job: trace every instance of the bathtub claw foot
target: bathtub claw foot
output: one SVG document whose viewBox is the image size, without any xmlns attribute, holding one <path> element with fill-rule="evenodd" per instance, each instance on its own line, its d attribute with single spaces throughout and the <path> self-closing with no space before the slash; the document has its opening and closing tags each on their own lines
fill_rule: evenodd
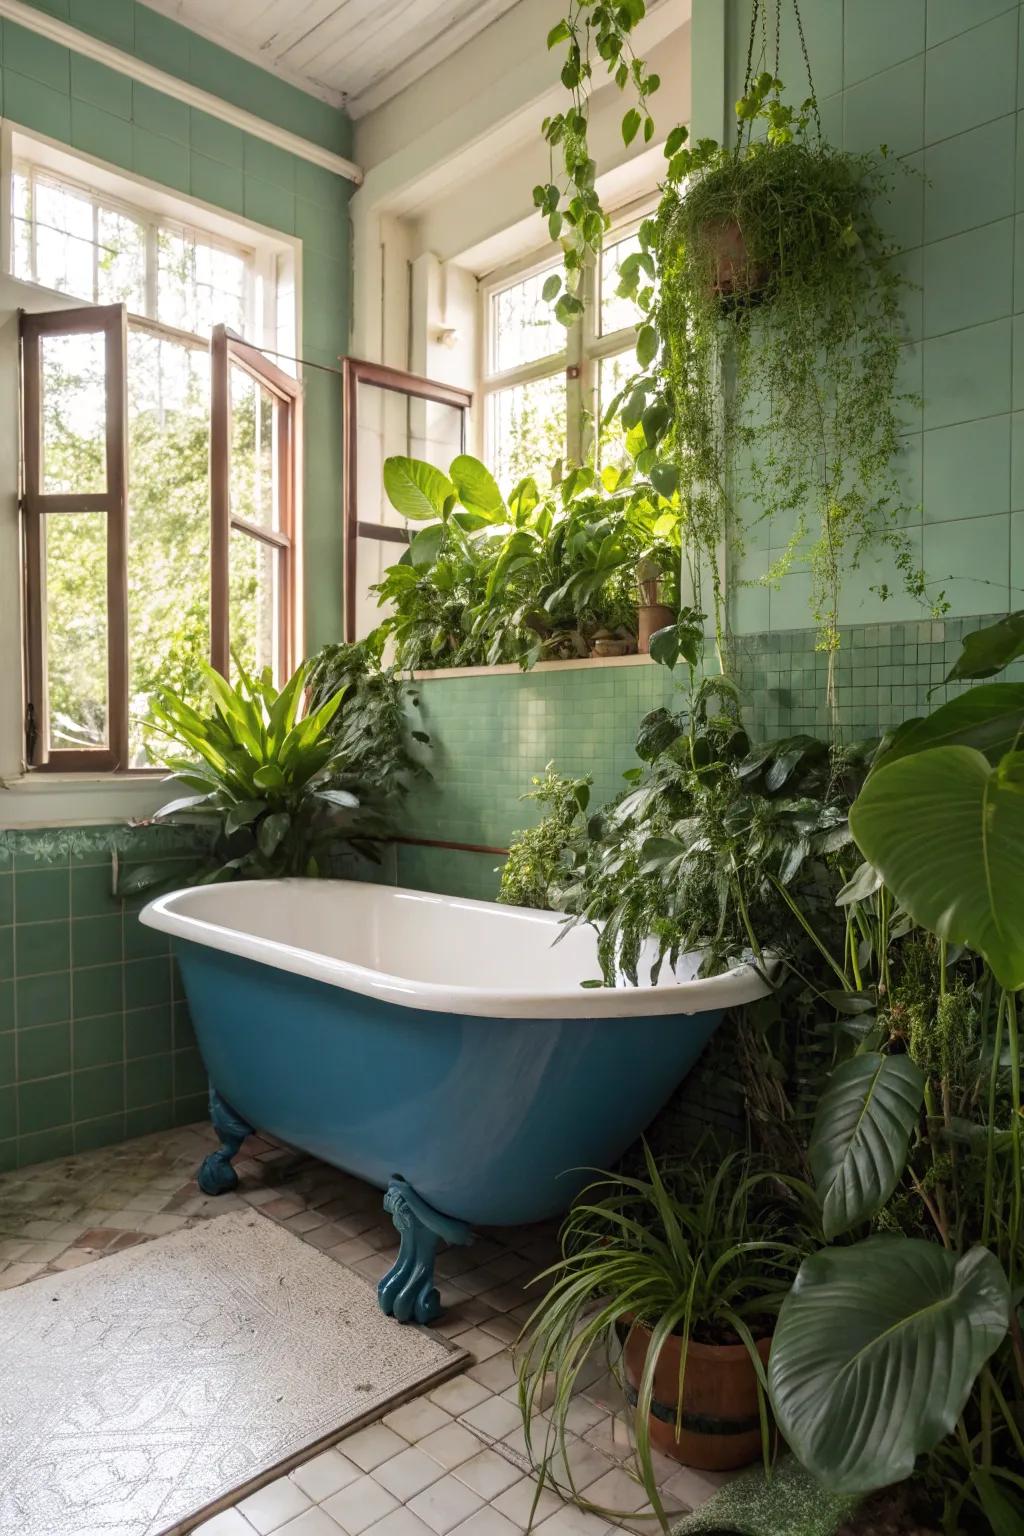
<svg viewBox="0 0 1024 1536">
<path fill-rule="evenodd" d="M 216 1196 L 233 1191 L 238 1186 L 239 1176 L 231 1163 L 245 1139 L 253 1132 L 253 1128 L 211 1087 L 209 1097 L 210 1116 L 213 1127 L 220 1139 L 222 1145 L 204 1159 L 197 1173 L 197 1183 L 202 1194 Z"/>
<path fill-rule="evenodd" d="M 404 1179 L 396 1176 L 390 1182 L 384 1201 L 384 1209 L 389 1212 L 400 1237 L 399 1253 L 393 1266 L 378 1284 L 378 1299 L 381 1310 L 403 1324 L 412 1321 L 424 1325 L 436 1321 L 442 1311 L 439 1293 L 434 1283 L 434 1266 L 438 1242 L 442 1239 L 449 1244 L 467 1244 L 473 1242 L 473 1233 L 466 1224 L 437 1212 L 417 1195 Z"/>
</svg>

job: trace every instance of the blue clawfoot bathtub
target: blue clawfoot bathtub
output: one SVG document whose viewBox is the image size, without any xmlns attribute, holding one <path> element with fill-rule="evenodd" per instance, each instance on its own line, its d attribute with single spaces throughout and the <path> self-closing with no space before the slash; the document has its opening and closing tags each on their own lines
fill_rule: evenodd
<svg viewBox="0 0 1024 1536">
<path fill-rule="evenodd" d="M 237 1182 L 229 1161 L 251 1126 L 389 1190 L 388 1207 L 402 1236 L 404 1257 L 382 1284 L 382 1304 L 396 1315 L 429 1321 L 435 1243 L 468 1240 L 472 1224 L 519 1225 L 562 1212 L 595 1168 L 607 1167 L 641 1133 L 707 1044 L 725 1009 L 765 995 L 767 983 L 749 966 L 697 980 L 697 957 L 687 957 L 655 987 L 582 988 L 582 982 L 599 976 L 594 932 L 581 926 L 563 935 L 558 915 L 350 881 L 286 880 L 228 884 L 183 890 L 157 899 L 142 912 L 142 922 L 172 934 L 202 1054 L 213 1086 L 214 1121 L 225 1147 L 204 1168 L 211 1193 Z"/>
</svg>

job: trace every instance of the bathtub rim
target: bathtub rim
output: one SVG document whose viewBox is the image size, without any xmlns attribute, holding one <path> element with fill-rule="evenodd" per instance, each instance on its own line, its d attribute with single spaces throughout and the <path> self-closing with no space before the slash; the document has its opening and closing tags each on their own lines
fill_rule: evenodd
<svg viewBox="0 0 1024 1536">
<path fill-rule="evenodd" d="M 280 887 L 311 886 L 365 894 L 368 885 L 376 891 L 453 908 L 528 914 L 531 920 L 547 923 L 556 931 L 565 915 L 369 882 L 296 878 L 187 887 L 154 898 L 139 913 L 140 922 L 175 938 L 408 1009 L 483 1018 L 518 1019 L 621 1018 L 705 1014 L 756 1001 L 770 994 L 772 987 L 752 964 L 742 964 L 712 977 L 640 987 L 539 989 L 532 991 L 445 984 L 399 977 L 191 915 L 180 909 L 194 895 L 256 887 L 268 895 Z"/>
</svg>

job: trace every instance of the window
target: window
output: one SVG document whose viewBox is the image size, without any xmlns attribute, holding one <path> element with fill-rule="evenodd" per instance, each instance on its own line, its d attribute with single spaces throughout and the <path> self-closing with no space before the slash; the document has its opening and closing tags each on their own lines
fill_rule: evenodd
<svg viewBox="0 0 1024 1536">
<path fill-rule="evenodd" d="M 542 297 L 545 280 L 562 269 L 556 257 L 511 276 L 493 278 L 483 286 L 484 377 L 484 456 L 504 490 L 543 465 L 551 469 L 561 459 L 584 460 L 596 442 L 597 463 L 619 462 L 625 453 L 624 433 L 616 423 L 602 425 L 608 405 L 636 369 L 634 346 L 639 317 L 635 303 L 617 296 L 619 268 L 627 256 L 640 248 L 635 223 L 610 235 L 597 269 L 588 275 L 582 320 L 567 330 L 554 317 L 553 306 Z"/>
<path fill-rule="evenodd" d="M 155 685 L 164 682 L 195 702 L 203 687 L 198 663 L 207 659 L 229 676 L 233 654 L 247 667 L 270 667 L 278 681 L 290 668 L 293 649 L 299 435 L 299 385 L 253 346 L 275 309 L 278 253 L 245 246 L 216 231 L 201 231 L 163 210 L 131 207 L 105 188 L 91 191 L 47 168 L 18 163 L 12 180 L 10 261 L 14 275 L 88 301 L 88 307 L 22 316 L 27 655 L 26 755 L 30 765 L 70 771 L 150 767 L 140 723 Z"/>
</svg>

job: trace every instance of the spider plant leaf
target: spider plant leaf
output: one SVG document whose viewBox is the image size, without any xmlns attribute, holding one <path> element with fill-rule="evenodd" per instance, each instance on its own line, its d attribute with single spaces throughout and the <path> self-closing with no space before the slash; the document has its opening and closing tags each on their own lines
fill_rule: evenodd
<svg viewBox="0 0 1024 1536">
<path fill-rule="evenodd" d="M 771 1402 L 781 1432 L 805 1468 L 835 1493 L 862 1493 L 905 1479 L 913 1472 L 916 1459 L 954 1430 L 980 1369 L 1006 1336 L 1009 1319 L 1009 1288 L 999 1260 L 989 1250 L 976 1246 L 961 1257 L 929 1241 L 882 1235 L 845 1248 L 822 1250 L 806 1259 L 780 1312 L 767 1371 Z"/>
<path fill-rule="evenodd" d="M 1009 753 L 995 769 L 980 752 L 964 746 L 943 746 L 885 764 L 870 776 L 850 812 L 850 826 L 863 855 L 877 868 L 896 899 L 915 921 L 941 938 L 964 943 L 984 955 L 1002 986 L 1013 991 L 1024 985 L 1024 904 L 1020 899 L 1020 875 L 1024 853 L 1024 753 Z"/>
<path fill-rule="evenodd" d="M 866 1052 L 841 1063 L 833 1073 L 819 1101 L 808 1154 L 821 1206 L 825 1235 L 829 1240 L 876 1213 L 892 1195 L 905 1164 L 909 1142 L 923 1102 L 925 1074 L 909 1057 Z"/>
</svg>

